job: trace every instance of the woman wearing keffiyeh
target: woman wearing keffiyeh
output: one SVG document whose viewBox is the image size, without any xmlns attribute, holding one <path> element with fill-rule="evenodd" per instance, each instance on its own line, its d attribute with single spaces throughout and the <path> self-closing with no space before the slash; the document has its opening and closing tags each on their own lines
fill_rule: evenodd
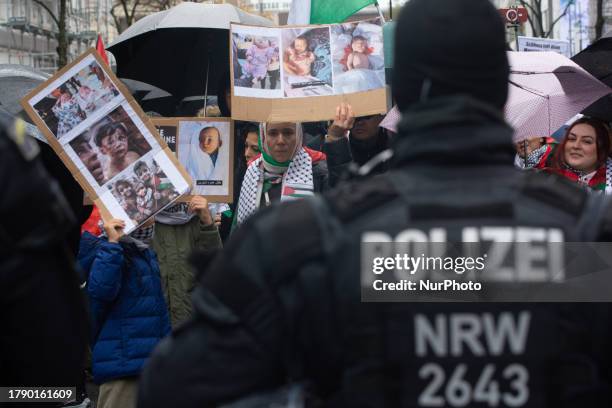
<svg viewBox="0 0 612 408">
<path fill-rule="evenodd" d="M 561 143 L 557 146 L 545 145 L 528 155 L 527 166 L 543 170 L 550 173 L 557 174 L 570 180 L 589 187 L 595 191 L 605 191 L 605 194 L 612 194 L 612 160 L 609 156 L 610 152 L 610 133 L 606 125 L 601 121 L 590 118 L 581 118 L 569 126 Z"/>
<path fill-rule="evenodd" d="M 260 207 L 270 205 L 274 202 L 281 202 L 308 196 L 326 189 L 328 185 L 328 171 L 325 155 L 302 146 L 302 128 L 300 123 L 268 123 L 260 126 L 260 134 L 259 143 L 261 155 L 248 166 L 241 188 L 236 221 L 240 225 Z"/>
</svg>

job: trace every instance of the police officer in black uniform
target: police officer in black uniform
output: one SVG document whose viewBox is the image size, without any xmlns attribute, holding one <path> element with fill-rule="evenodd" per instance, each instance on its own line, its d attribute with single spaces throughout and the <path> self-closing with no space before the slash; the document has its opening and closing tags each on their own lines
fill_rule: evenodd
<svg viewBox="0 0 612 408">
<path fill-rule="evenodd" d="M 15 122 L 3 114 L 0 118 L 0 236 L 0 386 L 43 387 L 73 387 L 81 383 L 87 340 L 87 318 L 77 276 L 75 258 L 66 245 L 66 231 L 75 224 L 74 217 L 55 180 L 49 177 L 40 160 L 38 144 L 25 132 L 25 124 L 20 119 Z"/>
<path fill-rule="evenodd" d="M 502 111 L 507 97 L 509 69 L 505 49 L 505 31 L 499 15 L 489 0 L 411 0 L 404 8 L 397 23 L 393 92 L 403 116 L 388 173 L 348 183 L 320 199 L 304 200 L 264 210 L 238 230 L 226 248 L 202 275 L 194 296 L 195 317 L 160 344 L 143 375 L 138 407 L 201 407 L 224 403 L 294 382 L 307 383 L 311 393 L 325 406 L 363 407 L 610 407 L 611 319 L 608 304 L 508 303 L 363 303 L 360 298 L 362 243 L 372 237 L 392 241 L 414 234 L 443 236 L 514 241 L 525 231 L 549 239 L 568 241 L 594 240 L 608 228 L 604 202 L 573 185 L 547 175 L 522 173 L 513 167 L 512 129 L 504 122 Z"/>
</svg>

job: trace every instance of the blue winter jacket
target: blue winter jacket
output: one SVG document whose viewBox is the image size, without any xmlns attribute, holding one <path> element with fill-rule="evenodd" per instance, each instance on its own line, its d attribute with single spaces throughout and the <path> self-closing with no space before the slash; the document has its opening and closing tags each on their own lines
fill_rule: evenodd
<svg viewBox="0 0 612 408">
<path fill-rule="evenodd" d="M 124 377 L 137 376 L 154 348 L 161 339 L 170 332 L 169 317 L 161 286 L 160 273 L 155 253 L 149 249 L 141 251 L 134 244 L 110 243 L 106 240 L 85 232 L 82 237 L 78 258 L 87 278 L 87 290 L 91 321 L 92 368 L 95 383 L 101 383 Z"/>
</svg>

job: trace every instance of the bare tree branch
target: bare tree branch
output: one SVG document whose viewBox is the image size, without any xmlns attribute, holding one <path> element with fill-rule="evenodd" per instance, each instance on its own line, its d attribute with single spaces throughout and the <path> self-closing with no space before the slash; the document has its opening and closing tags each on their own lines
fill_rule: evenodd
<svg viewBox="0 0 612 408">
<path fill-rule="evenodd" d="M 137 17 L 141 15 L 168 9 L 178 4 L 179 0 L 114 0 L 114 3 L 111 9 L 111 15 L 113 16 L 114 22 L 119 32 L 123 31 L 126 27 L 123 26 L 123 18 L 125 18 L 125 25 L 128 27 L 134 23 Z M 123 14 L 123 16 L 117 13 L 118 8 Z"/>
<path fill-rule="evenodd" d="M 542 17 L 541 14 L 541 10 L 537 10 L 533 5 L 525 0 L 519 0 L 520 4 L 526 8 L 528 12 L 527 13 L 529 23 L 535 36 L 541 36 L 539 29 L 538 31 L 538 26 L 542 27 L 540 22 Z"/>
<path fill-rule="evenodd" d="M 531 10 L 531 12 L 528 12 L 528 16 L 531 14 L 539 14 L 531 4 L 524 0 L 519 0 L 520 4 L 529 10 Z"/>
<path fill-rule="evenodd" d="M 537 33 L 536 36 L 540 37 L 544 37 L 544 14 L 542 11 L 542 1 L 540 0 L 531 0 L 534 4 L 534 9 L 538 11 L 536 15 L 537 17 L 536 21 L 538 25 L 537 29 Z"/>
<path fill-rule="evenodd" d="M 136 10 L 140 3 L 140 0 L 134 0 L 133 6 L 132 8 L 128 26 L 134 23 L 135 13 L 136 15 Z"/>
<path fill-rule="evenodd" d="M 536 18 L 540 18 L 539 14 L 531 4 L 524 0 L 520 0 L 520 4 L 526 8 L 528 12 L 527 13 L 528 20 L 534 34 L 535 35 L 537 36 L 537 31 L 536 20 L 533 19 Z"/>
<path fill-rule="evenodd" d="M 599 39 L 604 33 L 603 34 L 603 30 L 605 23 L 605 21 L 603 15 L 603 0 L 597 0 L 596 11 L 595 34 L 595 40 Z"/>
<path fill-rule="evenodd" d="M 59 29 L 60 23 L 58 18 L 55 14 L 47 5 L 40 0 L 33 0 L 34 2 L 47 11 L 50 16 L 57 26 Z"/>
<path fill-rule="evenodd" d="M 544 23 L 544 16 L 542 10 L 542 0 L 519 0 L 519 3 L 528 10 L 528 20 L 533 32 L 534 36 L 546 38 L 550 37 L 553 32 L 555 25 L 568 13 L 570 5 L 574 2 L 569 1 L 560 15 L 555 18 L 550 24 L 547 31 L 545 30 Z"/>
<path fill-rule="evenodd" d="M 129 15 L 128 11 L 127 0 L 120 0 L 120 3 L 122 6 L 126 20 L 128 23 L 127 25 L 129 26 L 130 25 L 129 20 Z"/>
<path fill-rule="evenodd" d="M 554 26 L 558 23 L 558 21 L 562 18 L 567 14 L 572 3 L 570 0 L 567 5 L 565 7 L 563 11 L 550 25 L 549 30 L 546 34 L 545 37 L 547 38 L 552 34 Z"/>
<path fill-rule="evenodd" d="M 58 67 L 61 68 L 68 63 L 68 51 L 70 42 L 67 31 L 67 17 L 68 13 L 66 0 L 59 0 L 59 16 L 48 6 L 40 0 L 33 0 L 33 2 L 45 10 L 49 15 L 56 25 L 58 30 L 56 36 L 57 41 Z"/>
<path fill-rule="evenodd" d="M 120 18 L 116 15 L 115 11 L 115 7 L 118 6 L 116 4 L 111 7 L 110 13 L 113 18 L 114 23 L 117 30 L 120 34 L 123 30 L 123 29 Z"/>
</svg>

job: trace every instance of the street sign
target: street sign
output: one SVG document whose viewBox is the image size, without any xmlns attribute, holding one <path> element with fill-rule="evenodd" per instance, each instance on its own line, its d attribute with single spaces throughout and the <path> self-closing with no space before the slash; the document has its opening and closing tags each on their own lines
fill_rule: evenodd
<svg viewBox="0 0 612 408">
<path fill-rule="evenodd" d="M 571 57 L 570 49 L 570 45 L 569 41 L 548 39 L 542 38 L 527 37 L 519 36 L 518 39 L 518 51 L 549 51 L 556 52 L 563 55 L 567 57 Z"/>
<path fill-rule="evenodd" d="M 514 8 L 506 8 L 498 9 L 500 13 L 506 24 L 519 25 L 525 23 L 528 19 L 528 13 L 526 8 L 520 7 Z"/>
</svg>

